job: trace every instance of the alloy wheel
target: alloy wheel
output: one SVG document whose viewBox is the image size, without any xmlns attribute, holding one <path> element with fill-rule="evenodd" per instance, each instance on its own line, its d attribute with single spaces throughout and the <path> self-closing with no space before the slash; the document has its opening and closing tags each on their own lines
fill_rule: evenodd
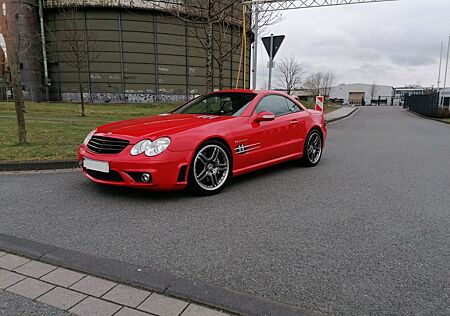
<svg viewBox="0 0 450 316">
<path fill-rule="evenodd" d="M 203 189 L 209 191 L 214 191 L 221 187 L 226 181 L 228 177 L 230 164 L 228 156 L 225 150 L 220 146 L 213 143 L 202 148 L 195 157 L 193 168 L 194 176 L 196 183 Z"/>
<path fill-rule="evenodd" d="M 307 149 L 307 155 L 308 159 L 311 164 L 315 164 L 320 160 L 322 149 L 322 143 L 320 135 L 317 132 L 313 132 L 310 136 L 308 140 Z"/>
</svg>

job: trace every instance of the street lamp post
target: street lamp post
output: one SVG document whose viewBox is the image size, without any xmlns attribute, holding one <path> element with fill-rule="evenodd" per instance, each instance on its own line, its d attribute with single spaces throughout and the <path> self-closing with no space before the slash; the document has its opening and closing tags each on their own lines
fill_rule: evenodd
<svg viewBox="0 0 450 316">
<path fill-rule="evenodd" d="M 449 36 L 448 42 L 447 55 L 446 64 L 444 78 L 444 86 L 442 87 L 446 88 L 447 79 L 448 67 L 450 51 L 450 34 Z"/>
<path fill-rule="evenodd" d="M 258 35 L 259 29 L 259 8 L 258 4 L 254 4 L 254 16 L 253 31 L 254 35 L 252 63 L 252 89 L 256 89 L 257 73 L 257 61 L 258 39 L 259 33 Z"/>
<path fill-rule="evenodd" d="M 439 92 L 440 86 L 441 80 L 440 82 L 441 74 L 442 58 L 443 42 L 441 42 L 440 51 L 440 57 L 439 68 L 438 75 L 437 88 Z"/>
</svg>

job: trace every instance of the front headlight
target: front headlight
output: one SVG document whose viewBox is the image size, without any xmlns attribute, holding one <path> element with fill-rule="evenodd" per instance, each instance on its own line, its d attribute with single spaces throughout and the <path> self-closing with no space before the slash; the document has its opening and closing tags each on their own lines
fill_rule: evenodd
<svg viewBox="0 0 450 316">
<path fill-rule="evenodd" d="M 87 144 L 90 140 L 93 135 L 95 134 L 96 130 L 94 130 L 90 132 L 85 138 L 83 142 L 84 145 L 88 145 Z"/>
<path fill-rule="evenodd" d="M 147 140 L 143 140 L 139 142 L 133 146 L 130 152 L 131 155 L 135 156 L 140 154 L 144 152 L 146 156 L 152 157 L 157 155 L 161 153 L 167 149 L 170 144 L 170 139 L 167 137 L 161 137 L 152 142 L 153 141 Z"/>
</svg>

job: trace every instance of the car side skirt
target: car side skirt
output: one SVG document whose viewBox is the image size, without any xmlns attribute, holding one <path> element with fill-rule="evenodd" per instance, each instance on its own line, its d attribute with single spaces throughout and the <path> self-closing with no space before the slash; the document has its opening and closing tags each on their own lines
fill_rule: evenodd
<svg viewBox="0 0 450 316">
<path fill-rule="evenodd" d="M 291 155 L 290 155 L 263 162 L 258 164 L 252 165 L 248 167 L 239 169 L 233 171 L 233 176 L 239 176 L 254 171 L 265 168 L 291 160 L 296 160 L 302 158 L 302 154 L 300 153 L 296 153 Z"/>
</svg>

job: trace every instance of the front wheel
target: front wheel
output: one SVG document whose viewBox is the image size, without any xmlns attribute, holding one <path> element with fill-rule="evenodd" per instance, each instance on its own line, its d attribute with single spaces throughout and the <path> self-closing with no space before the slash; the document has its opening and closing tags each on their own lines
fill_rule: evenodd
<svg viewBox="0 0 450 316">
<path fill-rule="evenodd" d="M 231 173 L 231 161 L 229 151 L 219 142 L 212 141 L 204 143 L 196 152 L 190 166 L 188 186 L 195 193 L 201 195 L 213 195 L 219 193 L 224 187 Z"/>
<path fill-rule="evenodd" d="M 319 132 L 314 129 L 309 133 L 305 142 L 303 155 L 302 162 L 305 166 L 312 167 L 316 166 L 319 162 L 321 158 L 322 154 L 322 138 Z"/>
</svg>

